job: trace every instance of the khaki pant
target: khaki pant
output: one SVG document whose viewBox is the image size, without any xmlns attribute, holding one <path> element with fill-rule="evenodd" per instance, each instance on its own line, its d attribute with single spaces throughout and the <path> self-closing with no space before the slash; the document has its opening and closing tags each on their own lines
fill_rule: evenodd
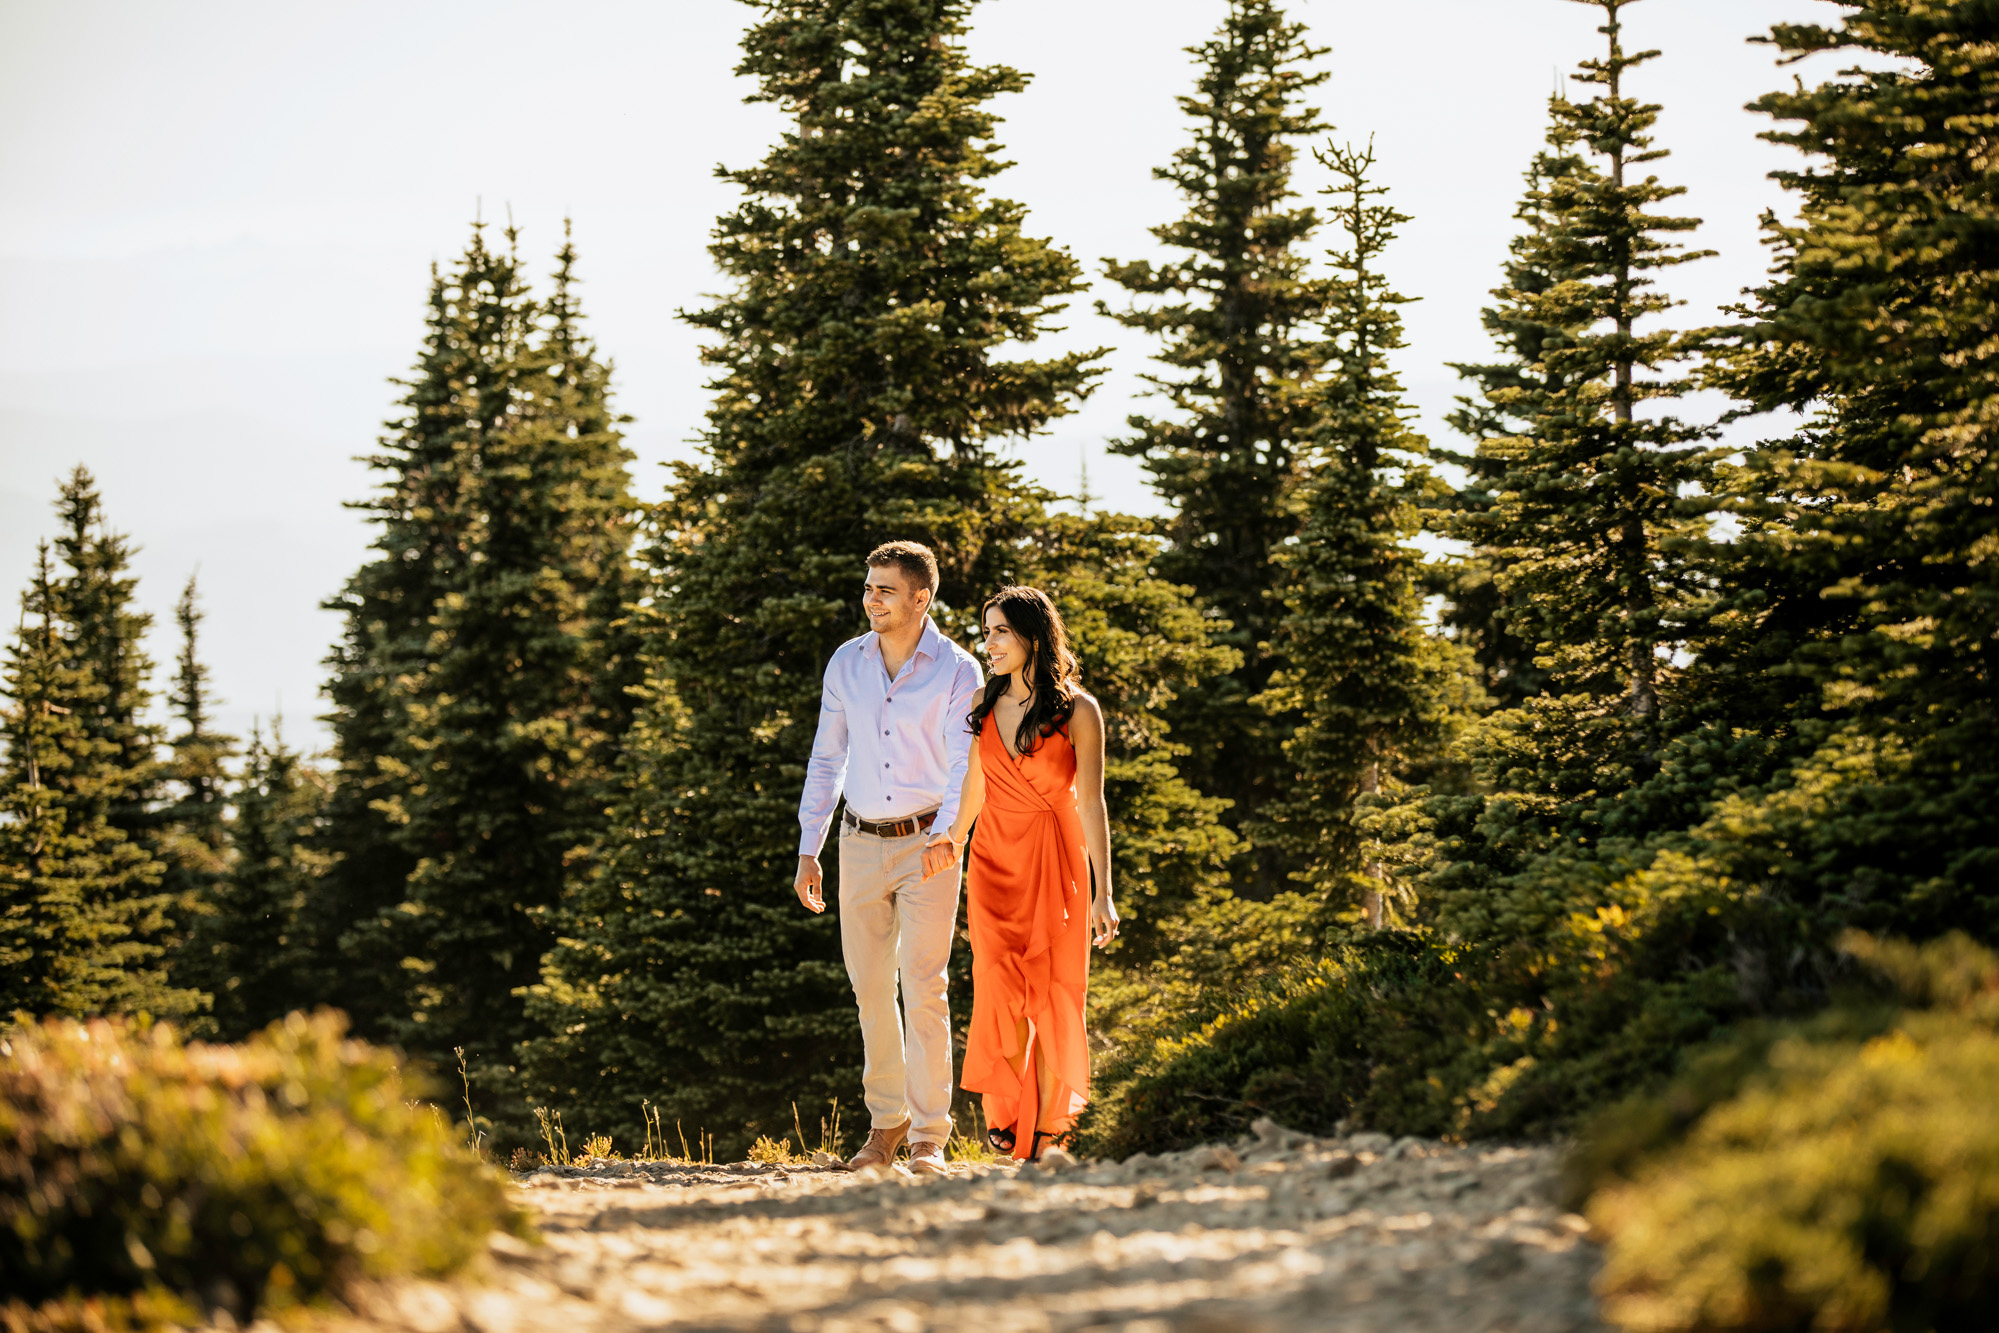
<svg viewBox="0 0 1999 1333">
<path fill-rule="evenodd" d="M 864 1094 L 873 1127 L 889 1127 L 910 1119 L 910 1141 L 947 1142 L 951 1131 L 952 1049 L 947 990 L 948 962 L 955 932 L 961 869 L 955 864 L 924 882 L 920 856 L 931 835 L 926 831 L 901 838 L 882 838 L 852 830 L 842 820 L 839 839 L 839 913 L 844 958 L 858 1004 L 864 1043 Z"/>
</svg>

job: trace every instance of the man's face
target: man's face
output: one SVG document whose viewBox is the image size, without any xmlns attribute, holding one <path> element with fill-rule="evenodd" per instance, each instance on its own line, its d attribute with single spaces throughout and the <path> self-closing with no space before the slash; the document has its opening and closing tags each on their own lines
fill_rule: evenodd
<svg viewBox="0 0 1999 1333">
<path fill-rule="evenodd" d="M 872 629 L 878 633 L 895 633 L 906 628 L 925 612 L 930 598 L 929 591 L 914 587 L 898 566 L 891 564 L 867 568 L 863 602 Z"/>
</svg>

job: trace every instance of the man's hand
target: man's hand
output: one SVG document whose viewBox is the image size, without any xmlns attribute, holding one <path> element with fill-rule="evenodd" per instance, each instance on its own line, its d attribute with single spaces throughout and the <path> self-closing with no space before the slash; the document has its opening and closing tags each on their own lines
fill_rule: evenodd
<svg viewBox="0 0 1999 1333">
<path fill-rule="evenodd" d="M 817 856 L 800 854 L 794 888 L 800 902 L 808 910 L 814 913 L 823 913 L 825 909 L 823 894 L 823 874 Z"/>
<path fill-rule="evenodd" d="M 960 859 L 961 842 L 952 838 L 947 831 L 933 834 L 922 855 L 923 880 L 927 880 L 957 864 Z"/>
</svg>

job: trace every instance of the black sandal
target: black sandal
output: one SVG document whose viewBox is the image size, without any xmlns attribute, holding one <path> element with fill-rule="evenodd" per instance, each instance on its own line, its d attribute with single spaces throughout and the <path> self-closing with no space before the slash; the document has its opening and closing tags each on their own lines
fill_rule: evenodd
<svg viewBox="0 0 1999 1333">
<path fill-rule="evenodd" d="M 1017 1140 L 1015 1132 L 1010 1126 L 1000 1128 L 989 1128 L 987 1132 L 988 1143 L 994 1150 L 1002 1154 L 1009 1155 L 1013 1153 Z"/>
<path fill-rule="evenodd" d="M 1044 1151 L 1041 1141 L 1045 1139 L 1053 1141 L 1052 1146 L 1068 1150 L 1072 1131 L 1050 1132 L 1036 1131 L 1034 1137 L 1033 1149 L 1029 1160 L 1038 1161 Z"/>
</svg>

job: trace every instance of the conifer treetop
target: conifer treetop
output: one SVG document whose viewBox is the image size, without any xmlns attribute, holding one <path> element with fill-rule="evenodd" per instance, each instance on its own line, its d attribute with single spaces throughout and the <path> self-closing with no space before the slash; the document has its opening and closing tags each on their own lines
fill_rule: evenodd
<svg viewBox="0 0 1999 1333">
<path fill-rule="evenodd" d="M 223 795 L 224 764 L 236 751 L 236 738 L 212 730 L 210 670 L 201 659 L 199 645 L 200 626 L 206 615 L 201 609 L 196 576 L 190 576 L 173 610 L 181 642 L 167 700 L 181 731 L 171 739 L 176 753 L 175 774 L 190 801 L 209 806 L 219 805 Z"/>
<path fill-rule="evenodd" d="M 995 156 L 993 97 L 1025 88 L 1026 76 L 1006 66 L 971 66 L 961 47 L 972 0 L 792 0 L 759 4 L 765 15 L 746 33 L 739 73 L 758 81 L 747 100 L 780 106 L 794 121 L 761 162 L 717 173 L 747 191 L 743 205 L 720 218 L 709 250 L 735 289 L 717 304 L 683 317 L 720 337 L 702 355 L 718 371 L 705 446 L 718 464 L 756 469 L 832 453 L 894 451 L 982 460 L 996 440 L 1033 434 L 1088 393 L 1102 349 L 1033 360 L 995 358 L 1001 345 L 1036 341 L 1081 285 L 1079 267 L 1065 251 L 1023 233 L 1024 207 L 986 194 L 980 184 L 1010 165 Z"/>
<path fill-rule="evenodd" d="M 1505 404 L 1523 401 L 1518 395 L 1499 399 L 1501 391 L 1557 387 L 1546 364 L 1545 350 L 1568 331 L 1539 323 L 1522 307 L 1516 295 L 1539 296 L 1568 275 L 1545 267 L 1550 259 L 1539 235 L 1554 222 L 1549 212 L 1551 183 L 1576 171 L 1583 164 L 1567 127 L 1551 120 L 1545 148 L 1536 154 L 1524 176 L 1526 187 L 1513 215 L 1519 229 L 1509 241 L 1502 285 L 1488 293 L 1497 300 L 1481 311 L 1481 323 L 1506 360 L 1492 363 L 1449 363 L 1451 369 L 1478 385 L 1479 397 L 1460 397 L 1447 421 L 1456 431 L 1476 441 L 1519 432 L 1521 419 L 1506 410 Z M 1456 453 L 1440 447 L 1436 451 L 1471 474 L 1475 487 L 1494 476 L 1488 460 L 1477 453 Z M 1489 503 L 1489 496 L 1473 495 L 1472 503 Z"/>
<path fill-rule="evenodd" d="M 1509 272 L 1531 279 L 1531 286 L 1502 289 L 1487 323 L 1515 331 L 1539 356 L 1512 375 L 1494 377 L 1487 395 L 1493 424 L 1510 424 L 1512 433 L 1490 436 L 1479 446 L 1494 493 L 1490 507 L 1463 514 L 1452 526 L 1493 558 L 1512 630 L 1541 648 L 1537 664 L 1558 672 L 1570 688 L 1621 696 L 1632 717 L 1652 717 L 1658 708 L 1661 652 L 1681 640 L 1704 590 L 1689 546 L 1703 536 L 1715 455 L 1702 446 L 1712 429 L 1639 404 L 1684 396 L 1693 380 L 1677 368 L 1710 344 L 1712 331 L 1639 326 L 1678 305 L 1652 275 L 1713 253 L 1686 249 L 1677 238 L 1699 227 L 1699 219 L 1658 213 L 1657 206 L 1685 192 L 1629 169 L 1665 157 L 1650 136 L 1660 108 L 1627 96 L 1624 75 L 1659 53 L 1623 49 L 1621 13 L 1634 0 L 1576 0 L 1604 11 L 1605 55 L 1581 62 L 1578 81 L 1601 90 L 1587 101 L 1550 97 L 1549 152 L 1534 173 L 1541 181 L 1521 210 L 1531 227 L 1514 248 Z"/>
<path fill-rule="evenodd" d="M 1253 704 L 1277 667 L 1270 648 L 1281 606 L 1282 574 L 1274 555 L 1298 533 L 1297 499 L 1320 407 L 1314 382 L 1330 355 L 1322 322 L 1331 288 L 1312 272 L 1305 245 L 1322 221 L 1314 207 L 1293 202 L 1297 142 L 1328 127 L 1306 99 L 1329 75 L 1315 64 L 1325 53 L 1275 0 L 1232 0 L 1211 38 L 1187 49 L 1195 63 L 1194 91 L 1178 100 L 1190 134 L 1155 178 L 1174 184 L 1185 206 L 1181 216 L 1151 229 L 1177 255 L 1162 262 L 1105 260 L 1106 275 L 1134 296 L 1130 307 L 1098 310 L 1159 340 L 1148 381 L 1167 410 L 1128 417 L 1131 434 L 1109 445 L 1114 452 L 1142 458 L 1153 487 L 1173 512 L 1158 573 L 1193 589 L 1209 617 L 1209 634 L 1241 656 L 1237 669 L 1172 710 L 1176 736 L 1190 746 L 1186 772 L 1195 786 L 1231 801 L 1231 826 L 1247 832 L 1287 778 L 1282 743 L 1293 722 Z M 1291 869 L 1248 841 L 1235 877 L 1265 895 L 1284 890 Z"/>
<path fill-rule="evenodd" d="M 1635 378 L 1633 371 L 1676 359 L 1700 344 L 1704 331 L 1685 338 L 1666 330 L 1637 335 L 1636 322 L 1683 304 L 1660 291 L 1650 273 L 1715 255 L 1714 250 L 1687 250 L 1673 238 L 1698 229 L 1701 219 L 1650 212 L 1659 203 L 1685 195 L 1686 187 L 1663 185 L 1655 175 L 1629 180 L 1629 168 L 1665 159 L 1669 150 L 1651 146 L 1660 107 L 1624 95 L 1624 73 L 1660 56 L 1656 49 L 1627 54 L 1622 45 L 1622 10 L 1639 0 L 1570 0 L 1603 9 L 1608 21 L 1596 30 L 1607 38 L 1606 56 L 1579 61 L 1577 81 L 1603 89 L 1600 95 L 1579 103 L 1561 94 L 1550 98 L 1550 146 L 1558 152 L 1579 144 L 1605 161 L 1608 171 L 1563 171 L 1548 181 L 1549 201 L 1560 221 L 1550 234 L 1549 260 L 1568 280 L 1551 298 L 1572 321 L 1562 326 L 1588 332 L 1607 322 L 1615 333 L 1576 339 L 1584 373 L 1606 365 L 1614 383 L 1612 408 L 1619 421 L 1630 422 L 1635 403 L 1651 396 L 1676 396 L 1675 385 L 1648 386 Z M 1571 355 L 1559 347 L 1548 352 L 1550 366 L 1559 372 Z"/>
<path fill-rule="evenodd" d="M 1152 175 L 1175 185 L 1191 204 L 1183 216 L 1148 229 L 1163 245 L 1189 253 L 1169 262 L 1104 260 L 1107 276 L 1136 295 L 1187 298 L 1114 311 L 1100 301 L 1099 309 L 1124 325 L 1167 338 L 1156 359 L 1189 375 L 1144 377 L 1176 408 L 1196 418 L 1190 431 L 1138 415 L 1130 423 L 1140 435 L 1116 447 L 1127 454 L 1144 454 L 1163 494 L 1173 500 L 1201 481 L 1172 463 L 1167 450 L 1190 447 L 1205 432 L 1237 450 L 1284 450 L 1284 426 L 1246 419 L 1242 404 L 1260 391 L 1282 397 L 1284 379 L 1314 374 L 1320 349 L 1306 332 L 1325 305 L 1326 287 L 1308 275 L 1306 257 L 1294 248 L 1315 234 L 1321 219 L 1312 207 L 1282 207 L 1293 196 L 1294 142 L 1329 128 L 1303 99 L 1330 76 L 1311 65 L 1331 49 L 1310 44 L 1304 25 L 1291 21 L 1273 0 L 1233 0 L 1217 34 L 1185 50 L 1198 62 L 1196 92 L 1176 100 L 1194 124 L 1194 138 Z"/>
<path fill-rule="evenodd" d="M 1415 301 L 1391 287 L 1379 260 L 1409 216 L 1382 201 L 1388 188 L 1371 182 L 1376 158 L 1371 138 L 1366 146 L 1331 144 L 1314 150 L 1316 159 L 1336 177 L 1321 193 L 1332 199 L 1327 213 L 1347 242 L 1328 251 L 1334 274 L 1327 281 L 1330 360 L 1336 368 L 1323 385 L 1322 438 L 1344 439 L 1354 464 L 1369 472 L 1382 464 L 1384 448 L 1422 454 L 1427 445 L 1403 427 L 1402 387 L 1388 356 L 1406 345 L 1399 307 Z M 1368 414 L 1365 426 L 1358 414 Z"/>
</svg>

